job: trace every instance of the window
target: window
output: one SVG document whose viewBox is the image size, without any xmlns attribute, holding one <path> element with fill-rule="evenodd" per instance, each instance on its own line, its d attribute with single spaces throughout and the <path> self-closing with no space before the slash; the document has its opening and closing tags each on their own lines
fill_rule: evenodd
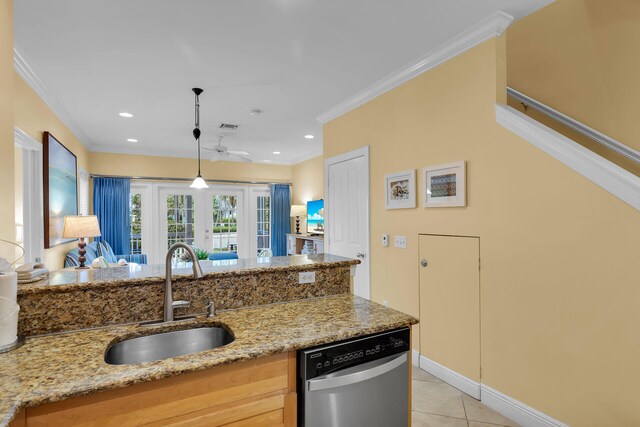
<svg viewBox="0 0 640 427">
<path fill-rule="evenodd" d="M 238 252 L 238 240 L 237 236 L 238 232 L 237 209 L 238 198 L 233 195 L 211 195 L 212 207 L 212 252 Z"/>
<path fill-rule="evenodd" d="M 257 255 L 260 255 L 261 252 L 266 249 L 270 249 L 270 196 L 257 196 L 256 222 L 257 224 Z"/>
<path fill-rule="evenodd" d="M 130 254 L 142 254 L 142 247 L 142 194 L 132 192 L 130 195 Z"/>
</svg>

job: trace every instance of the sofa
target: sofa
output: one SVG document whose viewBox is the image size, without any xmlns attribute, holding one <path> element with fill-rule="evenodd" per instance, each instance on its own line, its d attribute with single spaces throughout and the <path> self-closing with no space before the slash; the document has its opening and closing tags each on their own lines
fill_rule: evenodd
<svg viewBox="0 0 640 427">
<path fill-rule="evenodd" d="M 212 252 L 208 257 L 208 259 L 213 261 L 228 260 L 237 260 L 238 256 L 236 252 Z"/>
<path fill-rule="evenodd" d="M 105 241 L 95 241 L 88 244 L 85 248 L 86 252 L 85 257 L 86 258 L 85 265 L 90 266 L 92 261 L 102 255 L 109 264 L 116 263 L 121 259 L 131 262 L 141 264 L 147 264 L 147 256 L 143 254 L 116 255 L 110 245 Z M 64 264 L 64 268 L 73 267 L 77 267 L 80 265 L 79 258 L 78 247 L 66 253 Z"/>
</svg>

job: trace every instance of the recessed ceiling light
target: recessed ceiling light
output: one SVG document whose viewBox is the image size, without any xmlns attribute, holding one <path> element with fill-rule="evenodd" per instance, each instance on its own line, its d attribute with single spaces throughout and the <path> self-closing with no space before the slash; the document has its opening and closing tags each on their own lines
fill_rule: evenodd
<svg viewBox="0 0 640 427">
<path fill-rule="evenodd" d="M 133 143 L 138 142 L 138 140 L 133 138 L 129 138 L 128 140 L 127 138 L 127 142 L 131 142 Z"/>
<path fill-rule="evenodd" d="M 118 114 L 122 117 L 129 118 L 133 117 L 133 114 L 126 112 L 121 112 Z"/>
<path fill-rule="evenodd" d="M 314 139 L 314 135 L 308 134 L 303 137 L 306 139 Z"/>
<path fill-rule="evenodd" d="M 282 153 L 278 151 L 274 151 L 273 153 L 274 155 L 278 155 Z"/>
<path fill-rule="evenodd" d="M 262 110 L 258 109 L 252 109 L 249 114 L 252 116 L 258 116 L 262 114 L 263 112 Z"/>
</svg>

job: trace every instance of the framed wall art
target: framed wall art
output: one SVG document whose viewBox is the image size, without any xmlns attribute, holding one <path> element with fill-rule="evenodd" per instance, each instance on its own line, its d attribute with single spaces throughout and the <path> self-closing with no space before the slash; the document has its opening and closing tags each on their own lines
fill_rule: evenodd
<svg viewBox="0 0 640 427">
<path fill-rule="evenodd" d="M 401 172 L 385 175 L 385 209 L 397 209 L 416 208 L 416 170 L 408 170 Z"/>
<path fill-rule="evenodd" d="M 44 183 L 43 190 L 45 248 L 50 248 L 56 245 L 76 240 L 62 237 L 62 233 L 65 215 L 78 215 L 77 190 L 77 160 L 76 156 L 47 131 L 43 133 L 43 153 Z"/>
<path fill-rule="evenodd" d="M 426 167 L 423 170 L 424 207 L 457 207 L 466 206 L 466 165 L 464 161 L 461 161 L 453 163 Z"/>
</svg>

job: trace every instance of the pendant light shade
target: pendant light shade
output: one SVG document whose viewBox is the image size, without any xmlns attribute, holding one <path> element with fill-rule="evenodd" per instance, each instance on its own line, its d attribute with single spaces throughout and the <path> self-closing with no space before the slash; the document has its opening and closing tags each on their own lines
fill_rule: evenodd
<svg viewBox="0 0 640 427">
<path fill-rule="evenodd" d="M 193 131 L 193 135 L 197 142 L 198 150 L 198 173 L 196 177 L 190 186 L 190 188 L 199 189 L 204 189 L 209 187 L 201 175 L 200 165 L 201 161 L 200 154 L 200 138 L 201 132 L 199 128 L 199 96 L 203 91 L 203 89 L 197 88 L 192 89 L 195 95 L 195 127 Z"/>
<path fill-rule="evenodd" d="M 202 177 L 201 175 L 198 175 L 194 180 L 190 186 L 190 188 L 199 189 L 203 189 L 208 188 L 208 185 Z"/>
</svg>

